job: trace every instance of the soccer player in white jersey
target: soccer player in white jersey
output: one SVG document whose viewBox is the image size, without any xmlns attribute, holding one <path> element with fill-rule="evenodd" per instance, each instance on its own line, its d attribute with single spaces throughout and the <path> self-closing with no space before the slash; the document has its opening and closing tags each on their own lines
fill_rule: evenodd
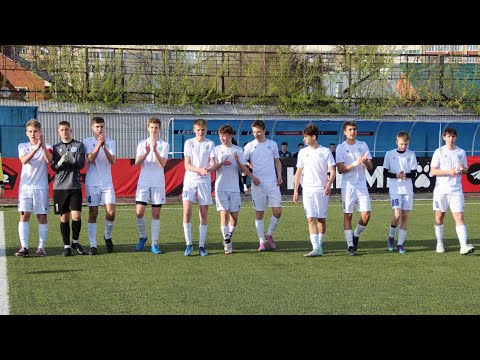
<svg viewBox="0 0 480 360">
<path fill-rule="evenodd" d="M 304 255 L 304 257 L 313 257 L 322 256 L 323 252 L 323 242 L 326 230 L 326 221 L 329 198 L 331 187 L 336 175 L 334 158 L 329 148 L 321 146 L 318 142 L 319 129 L 314 124 L 309 124 L 303 131 L 304 143 L 308 146 L 299 150 L 294 181 L 294 188 L 293 201 L 296 205 L 299 196 L 298 191 L 303 174 L 303 205 L 307 219 L 311 243 L 313 247 L 312 251 Z"/>
<path fill-rule="evenodd" d="M 199 246 L 198 251 L 201 256 L 207 256 L 208 254 L 205 248 L 206 237 L 208 225 L 208 206 L 213 203 L 211 193 L 211 166 L 216 164 L 214 151 L 215 146 L 213 141 L 205 137 L 207 130 L 207 121 L 203 119 L 196 119 L 193 123 L 193 130 L 196 136 L 185 141 L 184 146 L 184 156 L 185 174 L 182 192 L 183 212 L 183 226 L 186 243 L 185 256 L 190 256 L 193 250 L 193 244 L 191 230 L 191 223 L 193 203 L 198 201 L 199 209 Z M 238 189 L 238 174 L 236 178 Z"/>
<path fill-rule="evenodd" d="M 394 249 L 394 241 L 397 228 L 400 223 L 397 245 L 397 249 L 400 254 L 405 254 L 404 243 L 406 236 L 408 223 L 409 211 L 413 209 L 413 181 L 416 176 L 418 163 L 414 152 L 408 150 L 409 136 L 408 132 L 400 131 L 396 137 L 396 142 L 397 148 L 386 152 L 384 159 L 383 168 L 384 177 L 389 178 L 389 190 L 391 205 L 393 210 L 393 214 L 391 219 L 387 244 L 387 250 L 391 253 Z"/>
<path fill-rule="evenodd" d="M 164 168 L 168 160 L 169 144 L 159 137 L 161 126 L 161 121 L 157 118 L 148 118 L 147 126 L 149 137 L 139 142 L 137 148 L 135 166 L 141 166 L 141 169 L 137 185 L 136 196 L 136 221 L 139 234 L 139 240 L 136 246 L 135 251 L 142 251 L 147 240 L 147 235 L 145 213 L 145 208 L 150 200 L 152 208 L 151 233 L 152 238 L 151 247 L 151 253 L 156 254 L 162 254 L 158 243 L 160 232 L 160 217 L 162 204 L 166 203 Z"/>
<path fill-rule="evenodd" d="M 355 121 L 346 121 L 343 125 L 343 129 L 346 140 L 339 144 L 336 150 L 336 161 L 339 174 L 342 174 L 341 187 L 342 202 L 344 215 L 344 232 L 347 243 L 349 256 L 354 256 L 357 250 L 359 237 L 369 222 L 371 211 L 371 207 L 370 198 L 366 182 L 365 169 L 373 169 L 372 158 L 367 145 L 365 142 L 357 140 L 357 126 Z M 354 205 L 361 214 L 361 216 L 354 232 L 352 234 L 352 218 Z"/>
<path fill-rule="evenodd" d="M 21 177 L 19 186 L 18 205 L 18 210 L 20 214 L 20 218 L 18 226 L 18 231 L 21 247 L 15 254 L 15 256 L 22 257 L 29 257 L 29 225 L 30 217 L 32 212 L 37 215 L 38 223 L 39 244 L 36 253 L 39 256 L 46 256 L 45 248 L 45 244 L 47 240 L 49 227 L 47 215 L 50 209 L 49 205 L 48 190 L 48 164 L 52 161 L 53 153 L 52 146 L 44 141 L 43 133 L 41 131 L 41 124 L 35 119 L 31 119 L 26 124 L 26 134 L 29 139 L 28 143 L 19 143 L 18 148 L 19 158 L 22 163 Z"/>
<path fill-rule="evenodd" d="M 233 250 L 233 246 L 231 240 L 235 229 L 238 223 L 238 214 L 241 208 L 241 198 L 237 178 L 239 170 L 251 179 L 253 183 L 260 184 L 259 180 L 249 171 L 242 148 L 232 143 L 234 132 L 233 128 L 229 125 L 224 125 L 219 128 L 219 137 L 222 144 L 215 147 L 215 155 L 216 165 L 211 167 L 211 172 L 216 170 L 215 191 L 216 207 L 220 214 L 220 227 L 223 239 L 224 251 L 225 254 L 232 254 Z"/>
<path fill-rule="evenodd" d="M 255 224 L 260 243 L 258 251 L 265 251 L 265 237 L 272 251 L 276 249 L 276 244 L 273 238 L 273 233 L 277 226 L 282 212 L 282 201 L 280 187 L 283 181 L 281 174 L 282 166 L 279 157 L 278 147 L 275 141 L 267 139 L 265 135 L 266 129 L 264 121 L 260 120 L 255 120 L 252 125 L 252 133 L 255 139 L 247 144 L 244 148 L 245 159 L 252 164 L 252 173 L 260 180 L 260 184 L 253 184 L 251 187 L 252 199 L 253 205 L 256 211 Z M 264 235 L 264 216 L 267 200 L 269 205 L 272 209 L 272 215 L 267 233 Z"/>
<path fill-rule="evenodd" d="M 97 228 L 98 206 L 105 205 L 105 225 L 104 238 L 106 245 L 106 250 L 109 254 L 113 252 L 112 232 L 115 219 L 115 202 L 116 198 L 112 179 L 111 166 L 115 164 L 116 160 L 116 148 L 115 141 L 105 136 L 105 120 L 101 117 L 93 117 L 91 121 L 91 128 L 93 132 L 93 136 L 82 140 L 85 148 L 88 167 L 85 182 L 87 201 L 89 208 L 88 233 L 90 248 L 90 255 L 97 255 L 97 243 L 96 236 Z"/>
<path fill-rule="evenodd" d="M 460 245 L 460 254 L 465 255 L 474 252 L 475 248 L 470 244 L 467 243 L 467 229 L 464 222 L 464 197 L 462 183 L 462 175 L 467 173 L 468 168 L 466 154 L 464 150 L 455 145 L 457 138 L 457 131 L 453 128 L 445 128 L 443 134 L 445 145 L 435 150 L 431 162 L 431 174 L 436 177 L 436 181 L 433 196 L 433 209 L 435 212 L 435 222 L 434 229 L 437 241 L 436 252 L 441 253 L 445 252 L 443 240 L 444 226 L 444 219 L 447 209 L 450 208 L 456 225 L 456 232 Z"/>
</svg>

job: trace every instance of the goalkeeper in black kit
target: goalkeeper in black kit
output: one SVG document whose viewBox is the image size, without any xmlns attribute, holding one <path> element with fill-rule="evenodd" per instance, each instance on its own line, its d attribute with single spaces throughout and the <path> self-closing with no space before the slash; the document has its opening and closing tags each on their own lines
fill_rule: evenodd
<svg viewBox="0 0 480 360">
<path fill-rule="evenodd" d="M 83 255 L 87 254 L 79 243 L 79 238 L 81 227 L 82 193 L 80 178 L 80 170 L 84 168 L 85 164 L 85 148 L 83 143 L 72 138 L 72 132 L 69 121 L 61 121 L 58 125 L 58 131 L 61 141 L 53 146 L 53 159 L 51 167 L 56 173 L 53 187 L 54 199 L 54 213 L 60 215 L 60 229 L 64 245 L 63 256 L 72 256 L 72 247 L 78 254 Z M 72 243 L 70 246 L 70 211 L 72 214 Z"/>
</svg>

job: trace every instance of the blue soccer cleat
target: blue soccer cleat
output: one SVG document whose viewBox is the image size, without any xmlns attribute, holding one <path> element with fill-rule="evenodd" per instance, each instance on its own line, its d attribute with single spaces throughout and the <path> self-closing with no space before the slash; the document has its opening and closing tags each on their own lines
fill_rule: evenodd
<svg viewBox="0 0 480 360">
<path fill-rule="evenodd" d="M 394 248 L 394 238 L 392 237 L 388 237 L 387 246 L 387 251 L 392 252 L 393 252 Z"/>
<path fill-rule="evenodd" d="M 161 254 L 161 251 L 158 245 L 157 243 L 157 245 L 153 245 L 151 248 L 151 253 L 156 254 Z"/>
<path fill-rule="evenodd" d="M 135 251 L 138 251 L 136 252 L 143 250 L 145 244 L 147 240 L 147 238 L 142 238 L 140 237 L 135 249 Z"/>
<path fill-rule="evenodd" d="M 187 245 L 184 253 L 185 256 L 190 256 L 192 252 L 193 248 L 193 245 Z"/>
</svg>

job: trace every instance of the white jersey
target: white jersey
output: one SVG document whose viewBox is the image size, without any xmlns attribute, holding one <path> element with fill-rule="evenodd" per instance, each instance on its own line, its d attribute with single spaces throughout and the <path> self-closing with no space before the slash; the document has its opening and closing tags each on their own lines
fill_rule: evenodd
<svg viewBox="0 0 480 360">
<path fill-rule="evenodd" d="M 228 147 L 223 145 L 215 146 L 215 156 L 217 163 L 228 159 L 232 164 L 223 166 L 216 170 L 215 191 L 240 192 L 239 183 L 239 168 L 237 163 L 233 156 L 234 152 L 238 155 L 240 163 L 246 165 L 246 162 L 242 148 L 235 145 Z"/>
<path fill-rule="evenodd" d="M 92 186 L 113 186 L 111 170 L 111 165 L 106 156 L 103 148 L 100 148 L 97 156 L 94 162 L 90 163 L 87 157 L 87 167 L 88 165 L 85 181 L 85 185 Z M 98 140 L 93 137 L 82 140 L 85 147 L 85 153 L 88 154 L 93 152 Z M 105 147 L 112 155 L 116 155 L 116 146 L 114 140 L 106 138 L 105 141 Z"/>
<path fill-rule="evenodd" d="M 164 168 L 160 164 L 150 144 L 150 151 L 148 155 L 142 163 L 137 186 L 152 187 L 165 187 L 165 183 Z M 156 143 L 157 150 L 161 158 L 168 158 L 169 148 L 169 144 L 160 138 Z M 148 139 L 139 141 L 137 148 L 136 156 L 144 156 L 146 153 L 146 144 L 151 141 Z"/>
<path fill-rule="evenodd" d="M 30 160 L 27 164 L 22 164 L 21 176 L 19 190 L 26 189 L 48 189 L 48 164 L 45 159 L 43 150 L 41 147 Z M 18 152 L 19 156 L 24 156 L 34 151 L 32 143 L 28 142 L 29 143 L 20 143 L 18 146 Z M 44 144 L 50 152 L 53 152 L 51 144 Z"/>
<path fill-rule="evenodd" d="M 458 147 L 453 150 L 449 150 L 446 145 L 445 145 L 435 150 L 431 162 L 431 166 L 443 170 L 447 170 L 457 168 L 457 170 L 460 163 L 466 168 L 468 167 L 466 154 L 464 150 Z M 446 176 L 436 176 L 435 190 L 439 191 L 446 194 L 450 194 L 460 192 L 462 192 L 462 176 L 456 175 L 450 175 Z"/>
<path fill-rule="evenodd" d="M 383 168 L 388 170 L 392 173 L 397 174 L 403 171 L 407 174 L 417 169 L 418 164 L 415 153 L 407 149 L 404 153 L 400 153 L 395 149 L 386 152 L 384 159 Z M 404 180 L 396 178 L 388 178 L 389 184 L 389 194 L 413 194 L 413 178 L 407 178 Z"/>
<path fill-rule="evenodd" d="M 277 178 L 274 159 L 278 159 L 279 157 L 277 142 L 267 139 L 263 142 L 258 142 L 256 139 L 245 145 L 244 149 L 245 159 L 252 164 L 252 172 L 262 183 L 271 182 L 277 182 Z"/>
<path fill-rule="evenodd" d="M 302 172 L 303 179 L 302 186 L 304 192 L 311 191 L 323 191 L 329 179 L 327 174 L 330 167 L 336 165 L 330 149 L 320 145 L 316 149 L 310 146 L 301 149 L 298 154 L 297 164 L 297 168 L 303 168 L 303 174 Z"/>
<path fill-rule="evenodd" d="M 202 168 L 206 168 L 210 166 L 210 159 L 215 157 L 215 146 L 213 141 L 209 139 L 205 138 L 202 142 L 197 141 L 196 138 L 192 138 L 185 141 L 184 148 L 184 157 L 190 157 L 190 164 L 195 167 Z M 186 170 L 184 180 L 184 184 L 201 183 L 211 183 L 211 177 L 209 173 L 203 176 L 197 173 L 192 171 Z"/>
<path fill-rule="evenodd" d="M 366 154 L 368 159 L 372 159 L 368 146 L 365 142 L 357 140 L 354 145 L 350 145 L 345 141 L 339 145 L 336 150 L 336 163 L 343 163 L 345 167 L 356 161 L 360 157 Z M 366 171 L 365 165 L 361 164 L 342 174 L 342 181 L 341 188 L 345 189 L 349 187 L 353 187 L 359 189 L 367 189 L 365 170 Z"/>
</svg>

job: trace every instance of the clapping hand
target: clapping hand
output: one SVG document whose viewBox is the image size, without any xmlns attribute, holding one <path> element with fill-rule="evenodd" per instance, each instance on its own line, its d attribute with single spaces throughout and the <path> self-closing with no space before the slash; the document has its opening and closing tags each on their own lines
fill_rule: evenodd
<svg viewBox="0 0 480 360">
<path fill-rule="evenodd" d="M 64 161 L 70 163 L 70 164 L 74 164 L 76 160 L 75 161 L 75 157 L 74 157 L 71 152 L 68 152 L 64 155 L 65 159 Z"/>
<path fill-rule="evenodd" d="M 104 147 L 105 145 L 105 135 L 103 134 L 99 134 L 98 137 L 98 142 L 99 142 L 101 147 Z"/>
</svg>

